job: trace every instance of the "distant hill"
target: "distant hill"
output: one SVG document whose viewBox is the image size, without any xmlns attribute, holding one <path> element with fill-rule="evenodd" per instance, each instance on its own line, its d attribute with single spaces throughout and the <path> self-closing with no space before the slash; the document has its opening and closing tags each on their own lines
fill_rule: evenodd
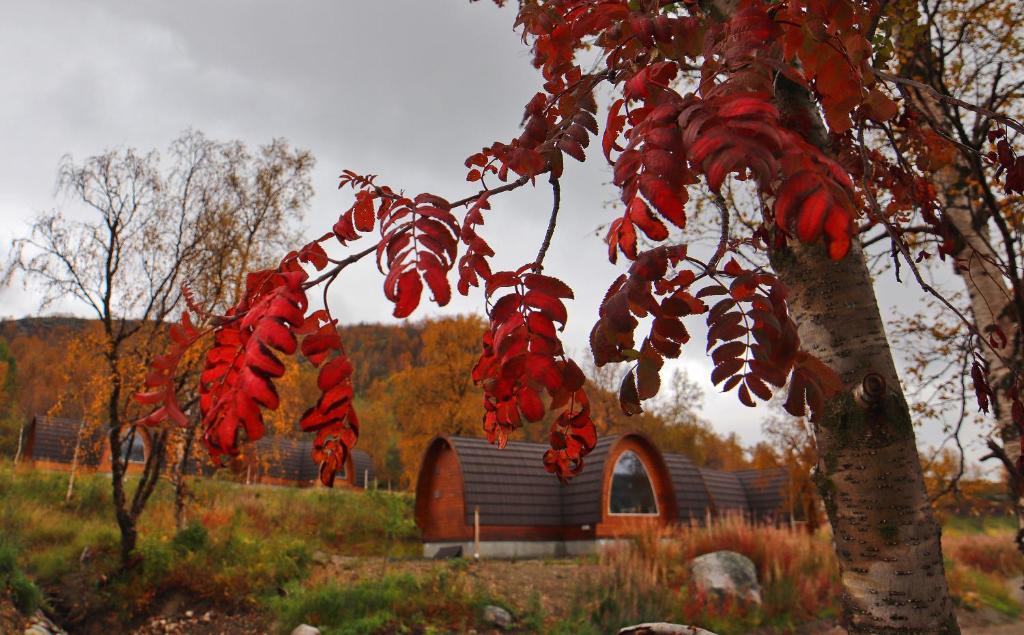
<svg viewBox="0 0 1024 635">
<path fill-rule="evenodd" d="M 352 359 L 355 372 L 353 383 L 357 393 L 366 391 L 374 382 L 413 365 L 418 365 L 422 349 L 421 333 L 424 327 L 418 323 L 408 323 L 399 325 L 361 324 L 341 326 L 339 332 L 347 351 Z M 31 345 L 35 347 L 51 345 L 59 347 L 61 343 L 87 329 L 90 325 L 97 324 L 99 320 L 64 316 L 42 316 L 0 321 L 0 336 L 8 342 L 16 352 L 25 353 L 25 346 L 18 346 L 19 340 L 35 339 Z"/>
<path fill-rule="evenodd" d="M 19 337 L 30 337 L 49 338 L 55 335 L 62 336 L 83 331 L 89 324 L 97 322 L 96 320 L 66 316 L 45 316 L 41 317 L 31 317 L 12 320 L 0 320 L 0 336 L 9 341 Z"/>
</svg>

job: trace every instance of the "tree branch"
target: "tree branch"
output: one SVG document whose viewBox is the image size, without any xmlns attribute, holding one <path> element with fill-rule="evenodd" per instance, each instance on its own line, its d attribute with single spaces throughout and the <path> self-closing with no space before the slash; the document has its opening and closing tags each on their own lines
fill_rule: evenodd
<svg viewBox="0 0 1024 635">
<path fill-rule="evenodd" d="M 543 261 L 550 245 L 557 222 L 557 218 L 560 206 L 560 185 L 558 180 L 552 173 L 549 179 L 552 188 L 553 202 L 548 224 L 544 238 L 536 259 L 536 263 L 534 267 L 534 271 L 540 273 L 543 268 Z"/>
</svg>

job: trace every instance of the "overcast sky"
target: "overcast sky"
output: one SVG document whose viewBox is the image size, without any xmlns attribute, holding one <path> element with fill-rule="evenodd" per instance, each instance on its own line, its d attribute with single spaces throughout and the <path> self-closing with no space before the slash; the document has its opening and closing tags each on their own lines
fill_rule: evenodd
<svg viewBox="0 0 1024 635">
<path fill-rule="evenodd" d="M 515 137 L 523 106 L 540 85 L 526 48 L 512 28 L 514 11 L 462 0 L 291 1 L 239 0 L 158 2 L 150 0 L 71 2 L 12 0 L 0 5 L 0 80 L 5 89 L 0 106 L 0 255 L 6 260 L 12 238 L 24 235 L 32 215 L 61 205 L 53 193 L 57 165 L 64 153 L 80 159 L 110 148 L 164 149 L 182 131 L 191 126 L 218 140 L 239 139 L 254 146 L 279 136 L 313 152 L 318 162 L 312 180 L 317 193 L 305 221 L 311 237 L 329 229 L 350 198 L 336 190 L 336 177 L 343 168 L 381 175 L 380 181 L 413 193 L 430 190 L 454 200 L 470 193 L 462 161 L 482 146 Z M 583 351 L 601 298 L 618 269 L 607 262 L 605 248 L 593 230 L 611 216 L 605 202 L 615 197 L 597 147 L 590 149 L 595 159 L 583 165 L 567 160 L 559 227 L 545 265 L 546 272 L 565 279 L 576 291 L 566 338 L 570 350 Z M 517 266 L 534 257 L 550 207 L 550 193 L 543 187 L 495 199 L 482 234 L 496 247 L 498 266 Z M 381 276 L 368 261 L 350 270 L 331 292 L 332 311 L 345 322 L 391 321 L 391 306 L 381 294 Z M 749 445 L 762 438 L 761 419 L 766 409 L 751 411 L 707 385 L 703 413 L 719 432 L 738 432 Z M 18 286 L 0 290 L 0 317 L 20 317 L 37 313 L 38 294 Z M 921 301 L 919 290 L 887 280 L 879 284 L 882 310 Z M 682 364 L 706 384 L 709 371 L 699 322 Z M 446 311 L 482 312 L 481 297 L 455 300 Z M 941 433 L 930 429 L 920 433 L 924 443 L 936 443 Z M 82 307 L 66 302 L 55 310 L 84 315 Z M 416 316 L 441 313 L 430 304 Z"/>
</svg>

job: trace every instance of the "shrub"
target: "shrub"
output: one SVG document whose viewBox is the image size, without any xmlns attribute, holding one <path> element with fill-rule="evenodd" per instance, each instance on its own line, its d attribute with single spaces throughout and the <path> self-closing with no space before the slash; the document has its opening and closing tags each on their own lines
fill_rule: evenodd
<svg viewBox="0 0 1024 635">
<path fill-rule="evenodd" d="M 32 614 L 42 606 L 42 594 L 39 588 L 20 571 L 16 571 L 8 580 L 8 586 L 13 603 L 18 610 L 26 615 Z"/>
<path fill-rule="evenodd" d="M 148 539 L 143 541 L 139 548 L 139 553 L 142 558 L 142 575 L 144 583 L 151 587 L 159 585 L 168 575 L 174 563 L 174 551 L 164 542 L 154 539 Z"/>
<path fill-rule="evenodd" d="M 172 540 L 172 546 L 180 552 L 197 552 L 206 548 L 209 543 L 209 532 L 202 524 L 194 522 L 177 532 Z"/>
<path fill-rule="evenodd" d="M 953 532 L 943 536 L 943 546 L 944 554 L 957 564 L 971 567 L 983 572 L 998 574 L 1008 578 L 1024 574 L 1024 556 L 1016 549 L 1012 532 L 1003 532 L 984 534 L 979 533 L 966 535 Z"/>
<path fill-rule="evenodd" d="M 13 603 L 18 610 L 27 615 L 35 612 L 42 605 L 42 594 L 38 587 L 24 575 L 16 564 L 17 550 L 10 544 L 3 541 L 0 545 L 0 595 L 8 592 Z"/>
</svg>

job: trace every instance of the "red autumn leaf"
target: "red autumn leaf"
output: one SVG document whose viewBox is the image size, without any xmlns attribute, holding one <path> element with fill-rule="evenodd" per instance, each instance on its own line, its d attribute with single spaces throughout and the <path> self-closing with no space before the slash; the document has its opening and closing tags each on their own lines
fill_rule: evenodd
<svg viewBox="0 0 1024 635">
<path fill-rule="evenodd" d="M 524 418 L 531 422 L 536 422 L 543 418 L 545 411 L 544 405 L 537 393 L 533 389 L 528 386 L 523 386 L 520 390 L 517 396 L 519 407 Z"/>
<path fill-rule="evenodd" d="M 523 276 L 523 282 L 527 289 L 538 292 L 551 297 L 558 298 L 572 299 L 574 296 L 572 289 L 562 281 L 552 277 L 531 273 Z"/>
<path fill-rule="evenodd" d="M 635 197 L 630 204 L 627 213 L 631 221 L 637 226 L 646 234 L 648 238 L 654 241 L 662 241 L 669 237 L 668 230 L 664 224 L 651 215 L 650 211 L 646 203 L 640 197 Z"/>
<path fill-rule="evenodd" d="M 411 314 L 419 304 L 420 298 L 422 291 L 423 285 L 419 275 L 413 268 L 404 273 L 398 278 L 397 285 L 397 298 L 393 315 L 397 318 L 404 318 Z"/>
</svg>

